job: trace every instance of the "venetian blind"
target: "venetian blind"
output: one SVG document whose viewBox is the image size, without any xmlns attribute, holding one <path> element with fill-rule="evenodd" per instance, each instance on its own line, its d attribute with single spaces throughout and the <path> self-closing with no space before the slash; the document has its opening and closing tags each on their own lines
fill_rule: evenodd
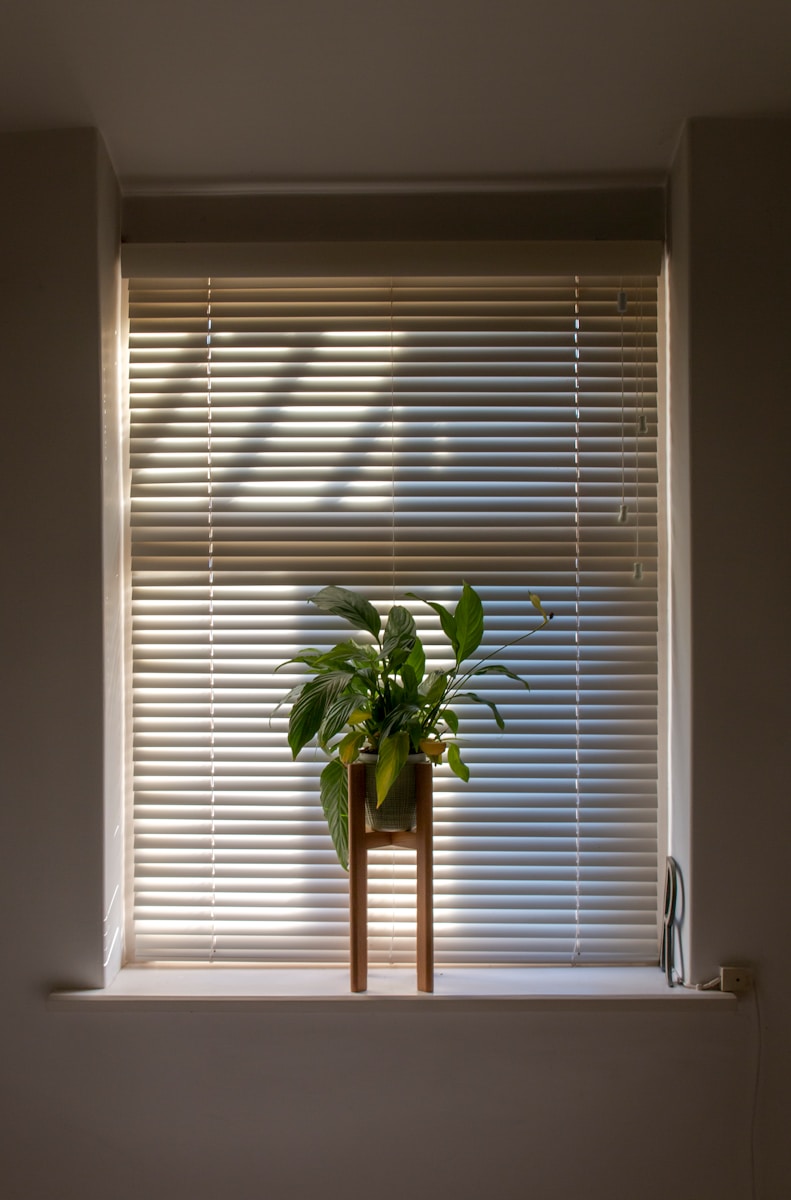
<svg viewBox="0 0 791 1200">
<path fill-rule="evenodd" d="M 559 277 L 432 279 L 133 279 L 129 287 L 129 334 L 134 783 L 134 960 L 336 963 L 348 960 L 348 880 L 335 858 L 318 801 L 319 753 L 291 762 L 279 700 L 299 676 L 273 669 L 302 646 L 330 645 L 348 630 L 305 602 L 330 582 L 361 591 L 384 610 L 411 590 L 452 605 L 465 579 L 481 593 L 487 615 L 484 650 L 503 644 L 535 624 L 529 588 L 556 614 L 550 628 L 502 660 L 530 680 L 531 693 L 496 675 L 487 691 L 507 720 L 500 734 L 484 710 L 466 709 L 464 756 L 472 776 L 464 785 L 443 766 L 435 771 L 435 930 L 437 963 L 638 962 L 656 959 L 657 815 L 657 295 L 655 278 Z M 414 959 L 414 861 L 411 852 L 387 849 L 371 853 L 371 961 L 399 963 Z M 423 640 L 441 666 L 438 622 L 412 604 Z"/>
</svg>

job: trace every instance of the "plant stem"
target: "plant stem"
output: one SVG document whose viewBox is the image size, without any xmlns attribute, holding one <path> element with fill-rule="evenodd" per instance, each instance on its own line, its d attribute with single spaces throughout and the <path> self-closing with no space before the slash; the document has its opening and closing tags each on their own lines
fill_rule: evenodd
<svg viewBox="0 0 791 1200">
<path fill-rule="evenodd" d="M 525 641 L 543 629 L 552 618 L 553 613 L 545 616 L 540 625 L 524 634 L 493 650 L 478 661 L 475 667 L 460 677 L 455 689 L 447 688 L 445 695 L 445 699 L 449 700 L 477 673 L 478 669 L 490 659 L 500 654 L 505 650 Z"/>
</svg>

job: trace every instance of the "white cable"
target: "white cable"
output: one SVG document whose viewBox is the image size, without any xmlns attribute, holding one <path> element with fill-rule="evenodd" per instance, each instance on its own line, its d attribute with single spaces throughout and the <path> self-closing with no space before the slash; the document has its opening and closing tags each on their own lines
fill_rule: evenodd
<svg viewBox="0 0 791 1200">
<path fill-rule="evenodd" d="M 698 983 L 690 983 L 677 976 L 674 976 L 674 986 L 679 986 L 686 989 L 699 991 L 708 990 L 721 990 L 721 981 L 719 976 L 704 982 Z"/>
</svg>

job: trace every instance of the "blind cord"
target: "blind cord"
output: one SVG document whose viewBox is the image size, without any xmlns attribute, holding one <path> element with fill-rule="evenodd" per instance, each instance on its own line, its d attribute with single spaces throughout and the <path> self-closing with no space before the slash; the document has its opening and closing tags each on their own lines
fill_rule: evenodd
<svg viewBox="0 0 791 1200">
<path fill-rule="evenodd" d="M 394 388 L 394 284 L 391 278 L 390 285 L 389 303 L 390 314 L 390 431 L 391 485 L 391 576 L 392 604 L 396 599 L 396 485 Z"/>
<path fill-rule="evenodd" d="M 213 460 L 212 357 L 212 286 L 209 278 L 207 296 L 207 362 L 206 366 L 207 384 L 207 475 L 208 509 L 207 514 L 209 539 L 208 558 L 209 593 L 208 597 L 209 619 L 209 743 L 210 843 L 211 877 L 211 898 L 210 903 L 211 927 L 209 959 L 214 962 L 216 951 L 216 815 L 215 706 L 214 586 Z"/>
<path fill-rule="evenodd" d="M 621 500 L 618 517 L 618 521 L 621 525 L 626 523 L 628 519 L 628 506 L 626 502 L 625 491 L 626 486 L 625 480 L 625 380 L 624 345 L 624 316 L 627 310 L 628 302 L 627 294 L 623 288 L 623 281 L 621 281 L 616 300 L 618 314 L 620 318 L 620 373 L 621 393 L 620 397 L 621 419 Z"/>
<path fill-rule="evenodd" d="M 580 562 L 581 551 L 580 540 L 580 378 L 579 366 L 580 354 L 580 281 L 578 275 L 575 279 L 575 308 L 574 341 L 575 353 L 574 374 L 575 428 L 574 450 L 575 470 L 575 764 L 574 794 L 575 812 L 575 935 L 572 959 L 572 966 L 580 960 L 582 953 L 581 924 L 581 793 L 580 788 L 581 766 L 581 719 L 580 708 L 581 694 L 580 649 L 580 605 L 581 595 Z"/>
<path fill-rule="evenodd" d="M 640 470 L 639 441 L 644 420 L 643 405 L 644 382 L 643 375 L 643 294 L 641 277 L 639 284 L 638 315 L 638 340 L 636 372 L 637 376 L 637 415 L 635 425 L 634 445 L 635 467 L 635 557 L 633 565 L 633 577 L 638 583 L 643 579 L 643 565 L 640 559 Z"/>
<path fill-rule="evenodd" d="M 395 453 L 394 373 L 394 283 L 391 278 L 389 288 L 390 382 L 390 448 L 391 470 L 391 601 L 395 605 L 396 595 L 396 478 Z M 396 848 L 392 847 L 390 856 L 391 882 L 391 928 L 389 960 L 391 966 L 395 965 L 396 885 Z"/>
</svg>

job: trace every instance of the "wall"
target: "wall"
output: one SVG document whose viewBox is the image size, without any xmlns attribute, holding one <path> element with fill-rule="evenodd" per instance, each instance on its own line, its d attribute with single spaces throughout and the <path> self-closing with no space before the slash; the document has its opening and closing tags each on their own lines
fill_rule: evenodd
<svg viewBox="0 0 791 1200">
<path fill-rule="evenodd" d="M 4 565 L 2 770 L 5 819 L 3 886 L 6 913 L 23 908 L 22 920 L 5 930 L 12 956 L 3 955 L 17 987 L 42 987 L 42 970 L 56 979 L 81 979 L 99 986 L 102 980 L 102 822 L 97 800 L 103 785 L 102 380 L 98 242 L 100 144 L 90 131 L 66 134 L 6 135 L 2 140 L 4 179 L 0 211 L 2 371 L 3 436 L 0 440 Z"/>
<path fill-rule="evenodd" d="M 788 474 L 786 454 L 791 429 L 784 348 L 788 342 L 788 297 L 784 281 L 791 269 L 791 121 L 767 120 L 691 121 L 677 157 L 671 183 L 669 255 L 671 286 L 671 425 L 675 424 L 674 560 L 679 568 L 674 583 L 674 637 L 681 678 L 677 699 L 675 852 L 684 869 L 689 920 L 684 934 L 689 977 L 707 979 L 721 962 L 753 962 L 758 973 L 765 1042 L 759 1145 L 767 1179 L 791 1181 L 791 1156 L 787 1136 L 790 1108 L 791 1043 L 788 1000 L 791 970 L 784 948 L 784 923 L 790 909 L 786 871 L 791 824 L 788 802 Z M 688 504 L 688 522 L 676 520 Z"/>
<path fill-rule="evenodd" d="M 354 1004 L 304 1011 L 63 1013 L 47 1009 L 46 994 L 54 984 L 98 985 L 102 978 L 102 787 L 117 748 L 102 743 L 104 676 L 103 637 L 103 549 L 103 485 L 101 415 L 112 391 L 111 348 L 101 360 L 102 331 L 113 318 L 115 191 L 101 143 L 90 132 L 3 136 L 0 146 L 9 183 L 0 198 L 3 423 L 0 520 L 5 554 L 2 747 L 4 951 L 0 1015 L 0 1192 L 6 1200 L 176 1198 L 338 1196 L 497 1198 L 656 1200 L 669 1194 L 743 1200 L 750 1196 L 750 1118 L 755 1059 L 753 1004 L 625 1011 L 614 1007 L 533 1011 L 385 1012 Z M 759 973 L 764 1050 L 756 1136 L 760 1197 L 771 1200 L 786 1193 L 789 1047 L 782 854 L 790 819 L 780 803 L 780 575 L 768 517 L 780 511 L 781 346 L 758 327 L 762 315 L 777 336 L 788 274 L 774 264 L 787 239 L 788 126 L 701 123 L 691 126 L 673 180 L 674 376 L 682 402 L 674 413 L 675 435 L 688 442 L 690 470 L 679 479 L 678 535 L 690 538 L 675 620 L 685 639 L 691 735 L 678 797 L 694 803 L 681 848 L 695 922 L 686 930 L 688 968 L 704 974 L 726 959 L 754 962 Z M 779 155 L 785 155 L 786 187 L 779 187 Z"/>
</svg>

